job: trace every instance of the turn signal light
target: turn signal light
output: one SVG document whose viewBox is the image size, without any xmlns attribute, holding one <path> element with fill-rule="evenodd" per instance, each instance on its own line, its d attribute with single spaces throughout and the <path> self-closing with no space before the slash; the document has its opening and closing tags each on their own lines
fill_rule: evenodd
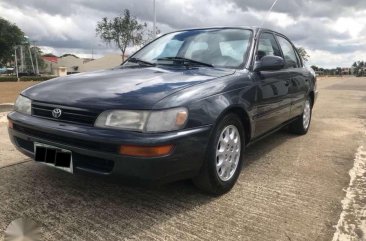
<svg viewBox="0 0 366 241">
<path fill-rule="evenodd" d="M 13 122 L 10 120 L 8 120 L 8 128 L 13 129 Z"/>
<path fill-rule="evenodd" d="M 142 157 L 156 157 L 163 156 L 167 155 L 171 153 L 173 149 L 173 145 L 150 146 L 142 146 L 126 145 L 122 145 L 121 147 L 120 145 L 119 153 L 123 155 L 133 156 Z"/>
</svg>

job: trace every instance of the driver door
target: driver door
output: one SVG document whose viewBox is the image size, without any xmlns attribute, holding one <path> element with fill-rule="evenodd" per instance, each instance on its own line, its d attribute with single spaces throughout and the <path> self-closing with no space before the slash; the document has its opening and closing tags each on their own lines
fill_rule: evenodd
<svg viewBox="0 0 366 241">
<path fill-rule="evenodd" d="M 277 127 L 289 119 L 291 104 L 291 99 L 288 94 L 290 79 L 291 77 L 286 69 L 280 69 L 282 70 L 264 71 L 253 73 L 255 84 L 256 82 L 256 112 L 254 116 L 255 127 L 254 136 L 258 137 Z M 256 55 L 256 61 L 258 61 L 265 56 L 271 55 L 283 57 L 278 44 L 273 34 L 269 32 L 262 32 L 258 40 Z"/>
</svg>

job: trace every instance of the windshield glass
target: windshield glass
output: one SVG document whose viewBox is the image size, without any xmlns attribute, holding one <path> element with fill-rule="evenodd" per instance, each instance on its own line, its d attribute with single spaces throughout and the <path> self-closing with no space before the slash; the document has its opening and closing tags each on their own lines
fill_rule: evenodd
<svg viewBox="0 0 366 241">
<path fill-rule="evenodd" d="M 143 48 L 133 56 L 134 60 L 138 59 L 144 61 L 155 64 L 177 64 L 177 60 L 195 60 L 190 62 L 192 64 L 199 64 L 199 62 L 216 67 L 233 68 L 237 68 L 242 65 L 246 58 L 247 51 L 252 32 L 251 30 L 239 29 L 207 29 L 203 30 L 192 30 L 176 32 L 165 35 Z"/>
</svg>

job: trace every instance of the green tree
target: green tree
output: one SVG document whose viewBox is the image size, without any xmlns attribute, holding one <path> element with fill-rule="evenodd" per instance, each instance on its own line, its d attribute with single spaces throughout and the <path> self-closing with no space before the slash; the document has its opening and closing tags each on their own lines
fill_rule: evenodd
<svg viewBox="0 0 366 241">
<path fill-rule="evenodd" d="M 363 76 L 365 71 L 364 72 L 364 67 L 366 67 L 366 62 L 362 61 L 357 61 L 352 64 L 353 69 L 353 73 L 354 75 L 360 77 L 358 76 Z"/>
<path fill-rule="evenodd" d="M 124 16 L 119 16 L 112 19 L 105 17 L 97 23 L 96 29 L 96 33 L 101 39 L 103 41 L 109 44 L 113 43 L 121 50 L 122 54 L 122 61 L 124 61 L 125 53 L 128 46 L 137 45 L 142 44 L 143 40 L 144 29 L 147 27 L 146 23 L 141 24 L 135 17 L 131 16 L 129 9 L 125 9 L 123 15 Z"/>
<path fill-rule="evenodd" d="M 0 65 L 5 65 L 13 59 L 14 55 L 14 47 L 17 45 L 21 44 L 24 40 L 24 33 L 14 24 L 13 24 L 6 20 L 0 17 Z"/>
<path fill-rule="evenodd" d="M 311 67 L 314 71 L 318 71 L 319 69 L 317 66 L 313 65 Z"/>
<path fill-rule="evenodd" d="M 298 47 L 297 50 L 299 54 L 302 58 L 304 61 L 308 61 L 310 57 L 310 56 L 307 52 L 303 47 Z"/>
</svg>

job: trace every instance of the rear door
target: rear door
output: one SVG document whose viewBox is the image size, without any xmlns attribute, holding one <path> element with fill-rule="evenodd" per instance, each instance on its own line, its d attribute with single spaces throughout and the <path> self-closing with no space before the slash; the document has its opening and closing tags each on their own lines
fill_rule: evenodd
<svg viewBox="0 0 366 241">
<path fill-rule="evenodd" d="M 307 76 L 308 71 L 304 68 L 301 60 L 293 44 L 285 37 L 280 35 L 276 35 L 277 39 L 282 51 L 286 64 L 285 68 L 286 68 L 288 73 L 290 77 L 290 82 L 288 90 L 289 97 L 291 98 L 291 103 L 290 118 L 292 118 L 302 114 L 304 106 L 305 100 L 309 87 L 309 76 Z"/>
<path fill-rule="evenodd" d="M 281 70 L 267 71 L 261 71 L 253 74 L 254 82 L 255 80 L 257 86 L 256 107 L 256 112 L 253 117 L 255 124 L 254 136 L 257 137 L 278 126 L 289 119 L 290 108 L 291 100 L 288 95 L 288 89 L 290 77 L 286 68 Z M 271 32 L 262 32 L 258 39 L 255 60 L 258 61 L 265 56 L 271 55 L 283 57 L 279 46 L 274 36 Z"/>
</svg>

